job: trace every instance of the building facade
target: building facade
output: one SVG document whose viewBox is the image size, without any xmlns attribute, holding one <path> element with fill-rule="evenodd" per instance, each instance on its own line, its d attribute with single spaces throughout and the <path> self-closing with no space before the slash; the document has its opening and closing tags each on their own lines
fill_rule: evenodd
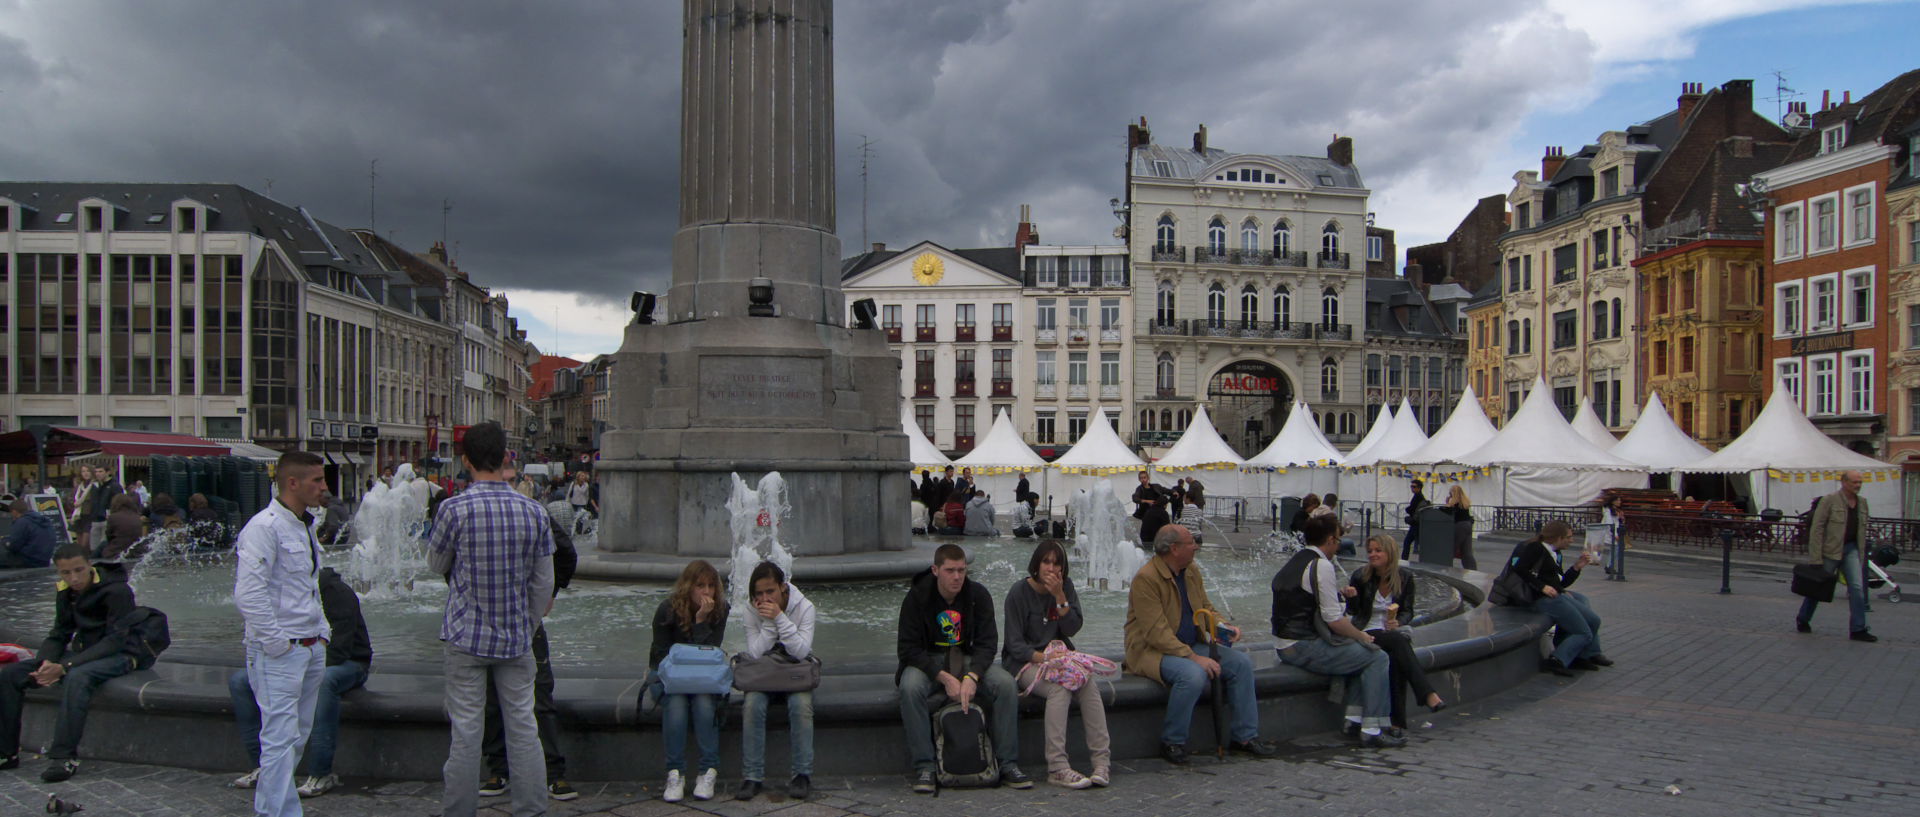
<svg viewBox="0 0 1920 817">
<path fill-rule="evenodd" d="M 1445 241 L 1408 248 L 1406 278 L 1428 284 L 1456 283 L 1471 292 L 1478 293 L 1488 282 L 1501 278 L 1503 260 L 1497 243 L 1507 228 L 1506 196 L 1492 195 L 1481 198 Z"/>
<path fill-rule="evenodd" d="M 1438 430 L 1452 410 L 1466 382 L 1468 317 L 1466 308 L 1473 295 L 1452 282 L 1428 288 L 1406 278 L 1370 278 L 1366 281 L 1367 299 L 1365 318 L 1365 424 L 1370 424 L 1382 405 L 1398 406 L 1408 400 L 1421 426 L 1429 435 Z M 1344 419 L 1329 423 L 1327 412 L 1320 417 L 1323 432 L 1332 433 Z"/>
<path fill-rule="evenodd" d="M 1505 357 L 1503 343 L 1506 316 L 1502 296 L 1502 281 L 1496 275 L 1476 290 L 1464 309 L 1469 323 L 1467 341 L 1468 349 L 1466 363 L 1469 381 L 1486 416 L 1497 426 L 1501 426 L 1508 415 L 1504 408 L 1504 396 L 1502 370 Z"/>
<path fill-rule="evenodd" d="M 1906 164 L 1898 179 L 1889 184 L 1886 200 L 1891 248 L 1889 287 L 1890 315 L 1895 324 L 1896 351 L 1892 354 L 1890 394 L 1894 416 L 1889 423 L 1889 460 L 1903 466 L 1903 517 L 1920 517 L 1920 161 L 1920 122 L 1915 122 L 1902 133 L 1906 143 Z"/>
<path fill-rule="evenodd" d="M 1244 457 L 1257 453 L 1280 431 L 1296 398 L 1305 399 L 1333 429 L 1330 438 L 1337 443 L 1356 443 L 1364 425 L 1362 377 L 1368 192 L 1354 163 L 1352 139 L 1336 137 L 1325 157 L 1234 153 L 1210 146 L 1202 125 L 1189 148 L 1155 143 L 1144 120 L 1128 127 L 1127 196 L 1123 213 L 1134 275 L 1132 323 L 1135 335 L 1136 426 L 1144 443 L 1169 444 L 1183 429 L 1194 408 L 1205 405 L 1222 437 Z"/>
</svg>

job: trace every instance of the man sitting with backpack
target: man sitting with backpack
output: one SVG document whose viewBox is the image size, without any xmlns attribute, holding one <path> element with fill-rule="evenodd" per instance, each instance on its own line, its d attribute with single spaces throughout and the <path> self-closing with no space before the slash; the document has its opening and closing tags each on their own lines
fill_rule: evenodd
<svg viewBox="0 0 1920 817">
<path fill-rule="evenodd" d="M 946 543 L 935 550 L 931 572 L 916 575 L 901 607 L 897 642 L 899 703 L 914 771 L 911 786 L 916 793 L 933 793 L 938 785 L 1005 785 L 1017 789 L 1031 788 L 1034 782 L 1018 768 L 1018 694 L 1012 676 L 998 664 L 998 632 L 992 595 L 983 585 L 968 578 L 968 559 L 963 548 Z M 984 757 L 980 740 L 963 732 L 977 733 L 984 719 L 978 713 L 983 704 L 991 715 L 991 757 Z M 936 756 L 933 719 L 941 720 L 944 749 Z M 948 707 L 933 715 L 932 699 L 943 694 Z"/>
<path fill-rule="evenodd" d="M 93 691 L 103 682 L 134 670 L 135 658 L 128 649 L 124 624 L 136 607 L 125 564 L 114 562 L 91 563 L 86 547 L 70 542 L 54 552 L 54 564 L 61 581 L 56 585 L 55 623 L 34 659 L 13 663 L 0 670 L 0 770 L 17 768 L 24 690 L 50 687 L 63 681 L 61 706 L 47 756 L 51 762 L 40 777 L 48 783 L 69 780 L 79 768 L 77 752 Z"/>
</svg>

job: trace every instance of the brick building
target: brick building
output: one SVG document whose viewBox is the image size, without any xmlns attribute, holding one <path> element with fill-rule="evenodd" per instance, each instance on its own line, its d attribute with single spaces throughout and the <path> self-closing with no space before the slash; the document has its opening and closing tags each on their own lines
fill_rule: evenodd
<svg viewBox="0 0 1920 817">
<path fill-rule="evenodd" d="M 1502 261 L 1498 246 L 1499 237 L 1507 230 L 1506 198 L 1500 194 L 1481 198 L 1445 241 L 1412 247 L 1407 252 L 1406 277 L 1430 285 L 1451 281 L 1472 292 L 1479 292 L 1488 282 L 1499 278 Z"/>
</svg>

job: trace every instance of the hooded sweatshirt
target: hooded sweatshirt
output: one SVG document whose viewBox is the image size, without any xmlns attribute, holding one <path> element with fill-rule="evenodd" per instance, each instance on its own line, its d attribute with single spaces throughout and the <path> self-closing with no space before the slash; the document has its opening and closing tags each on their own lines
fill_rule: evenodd
<svg viewBox="0 0 1920 817">
<path fill-rule="evenodd" d="M 998 656 L 998 632 L 994 604 L 990 592 L 976 580 L 968 579 L 953 601 L 949 602 L 940 595 L 936 578 L 930 570 L 917 573 L 902 604 L 898 627 L 896 684 L 901 672 L 908 667 L 918 668 L 931 680 L 947 668 L 949 652 L 957 649 L 961 660 L 958 675 L 970 671 L 984 676 Z"/>
<path fill-rule="evenodd" d="M 370 665 L 373 654 L 367 629 L 355 591 L 342 579 L 334 568 L 326 567 L 320 570 L 318 580 L 323 614 L 327 618 L 331 635 L 327 645 L 325 665 L 332 666 L 351 660 Z"/>
<path fill-rule="evenodd" d="M 8 535 L 8 549 L 22 558 L 34 562 L 41 567 L 49 566 L 52 553 L 55 549 L 58 536 L 52 520 L 41 512 L 28 512 L 14 521 Z"/>
<path fill-rule="evenodd" d="M 757 610 L 750 605 L 744 608 L 746 647 L 744 653 L 749 658 L 760 658 L 777 647 L 788 656 L 801 661 L 811 654 L 815 627 L 815 610 L 813 605 L 790 581 L 785 585 L 788 599 L 783 611 L 770 620 L 762 617 Z"/>
<path fill-rule="evenodd" d="M 988 497 L 984 495 L 976 495 L 967 504 L 964 532 L 967 535 L 993 536 L 998 534 L 995 528 L 995 511 Z"/>
<path fill-rule="evenodd" d="M 75 591 L 64 581 L 57 583 L 55 623 L 36 655 L 39 659 L 74 666 L 122 653 L 124 635 L 113 626 L 135 608 L 134 594 L 127 580 L 127 567 L 118 562 L 98 562 L 93 565 L 94 580 L 85 590 Z"/>
</svg>

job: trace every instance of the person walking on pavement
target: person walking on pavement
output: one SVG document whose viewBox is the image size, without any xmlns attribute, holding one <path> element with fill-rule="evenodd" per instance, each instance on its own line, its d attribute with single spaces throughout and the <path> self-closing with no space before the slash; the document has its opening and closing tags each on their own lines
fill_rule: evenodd
<svg viewBox="0 0 1920 817">
<path fill-rule="evenodd" d="M 1814 509 L 1808 535 L 1808 563 L 1822 564 L 1827 571 L 1837 571 L 1846 584 L 1849 606 L 1849 636 L 1851 640 L 1871 643 L 1879 639 L 1869 631 L 1867 620 L 1867 589 L 1864 573 L 1864 537 L 1867 532 L 1870 515 L 1867 499 L 1860 494 L 1865 475 L 1858 471 L 1847 471 L 1841 475 L 1839 490 L 1820 499 Z M 1796 629 L 1803 634 L 1812 632 L 1811 619 L 1818 605 L 1812 598 L 1804 598 L 1796 618 Z"/>
</svg>

